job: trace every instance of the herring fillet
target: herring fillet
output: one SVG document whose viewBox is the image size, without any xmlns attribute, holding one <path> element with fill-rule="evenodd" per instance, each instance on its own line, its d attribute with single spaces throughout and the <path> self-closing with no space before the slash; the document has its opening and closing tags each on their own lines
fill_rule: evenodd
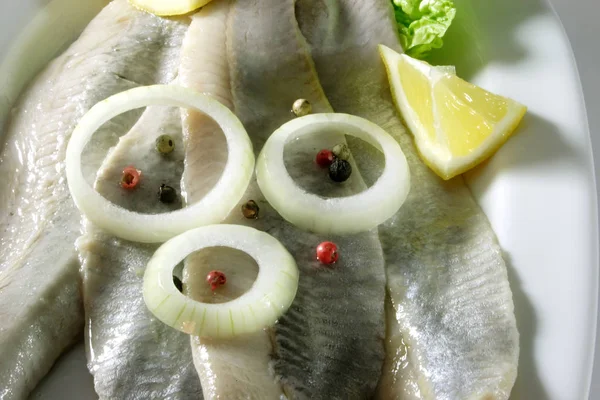
<svg viewBox="0 0 600 400">
<path fill-rule="evenodd" d="M 282 394 L 281 386 L 276 382 L 269 370 L 271 343 L 267 332 L 262 332 L 231 339 L 218 339 L 191 337 L 193 359 L 200 379 L 205 399 L 279 399 Z M 226 46 L 226 30 L 230 4 L 228 0 L 210 3 L 192 17 L 192 21 L 182 44 L 179 80 L 182 85 L 212 96 L 231 109 L 233 105 Z M 257 275 L 256 261 L 242 252 L 222 247 L 206 249 L 186 257 L 183 273 L 184 288 L 187 295 L 197 300 L 205 302 L 224 301 L 237 297 L 249 289 Z M 188 205 L 200 200 L 214 185 L 221 175 L 227 159 L 227 143 L 219 126 L 205 114 L 192 110 L 182 109 L 182 120 L 185 148 L 185 171 L 182 179 Z M 211 270 L 222 270 L 229 278 L 227 285 L 216 293 L 212 293 L 205 280 L 206 276 Z M 232 215 L 225 222 L 239 222 L 237 206 Z"/>
<path fill-rule="evenodd" d="M 88 366 L 94 378 L 94 386 L 101 399 L 202 399 L 202 394 L 198 377 L 193 367 L 188 335 L 173 329 L 155 318 L 146 307 L 142 296 L 143 275 L 147 263 L 157 248 L 158 244 L 145 244 L 126 241 L 107 234 L 86 220 L 84 235 L 76 241 L 83 263 L 82 268 L 86 322 L 86 348 L 88 355 Z M 154 106 L 147 108 L 133 128 L 121 138 L 115 149 L 108 155 L 98 173 L 95 185 L 96 190 L 114 203 L 128 209 L 145 213 L 159 213 L 181 208 L 180 200 L 168 205 L 159 202 L 157 196 L 158 187 L 164 183 L 180 191 L 179 184 L 183 170 L 183 149 L 179 108 Z M 139 186 L 131 191 L 123 191 L 119 184 L 122 168 L 130 164 L 143 171 Z M 154 148 L 155 138 L 161 134 L 171 134 L 176 148 L 170 155 L 161 155 Z"/>
<path fill-rule="evenodd" d="M 133 10 L 125 0 L 116 0 L 102 10 L 83 32 L 78 40 L 39 74 L 21 96 L 6 127 L 5 141 L 0 158 L 0 172 L 4 186 L 0 198 L 0 361 L 0 399 L 22 398 L 33 388 L 59 355 L 80 333 L 83 326 L 83 314 L 78 262 L 74 246 L 80 227 L 80 217 L 69 195 L 64 172 L 66 147 L 69 136 L 81 116 L 94 104 L 112 94 L 138 85 L 151 83 L 156 73 L 156 49 L 152 42 L 161 24 L 158 18 Z M 115 132 L 128 129 L 134 121 L 135 113 L 128 113 L 102 127 Z M 91 165 L 103 156 L 108 149 L 99 145 L 86 152 Z M 91 166 L 83 165 L 86 170 Z"/>
<path fill-rule="evenodd" d="M 340 237 L 327 237 L 303 231 L 282 219 L 263 198 L 254 179 L 243 200 L 255 199 L 261 208 L 259 220 L 243 222 L 275 236 L 294 256 L 300 271 L 300 281 L 296 298 L 288 311 L 271 330 L 273 339 L 273 370 L 287 397 L 294 399 L 360 399 L 372 397 L 382 368 L 383 357 L 384 319 L 383 314 L 385 282 L 381 247 L 375 231 Z M 227 37 L 234 110 L 246 127 L 257 154 L 273 130 L 293 118 L 289 110 L 297 98 L 307 98 L 313 105 L 313 112 L 332 112 L 316 76 L 310 55 L 296 23 L 293 0 L 247 0 L 234 3 L 230 12 Z M 287 168 L 299 184 L 313 192 L 325 191 L 331 195 L 347 195 L 365 186 L 357 170 L 348 183 L 340 185 L 333 184 L 324 172 L 315 166 L 314 157 L 318 150 L 345 141 L 341 132 L 322 132 L 290 144 L 285 154 Z M 315 258 L 315 247 L 325 239 L 338 243 L 341 254 L 340 260 L 332 268 L 324 268 Z M 238 209 L 232 213 L 240 222 L 243 218 Z"/>
<path fill-rule="evenodd" d="M 194 370 L 187 336 L 167 326 L 153 317 L 146 307 L 142 295 L 143 271 L 158 245 L 136 243 L 122 240 L 102 231 L 84 218 L 84 234 L 76 242 L 82 264 L 83 292 L 86 323 L 85 335 L 89 369 L 94 378 L 94 387 L 101 399 L 202 399 L 200 383 Z M 136 123 L 107 155 L 97 173 L 94 185 L 96 190 L 112 202 L 127 209 L 145 213 L 159 213 L 180 208 L 182 204 L 179 200 L 167 205 L 158 201 L 158 187 L 163 183 L 173 187 L 180 193 L 180 181 L 183 168 L 183 149 L 179 108 L 153 106 L 146 109 Z M 186 18 L 174 19 L 153 17 L 160 23 L 152 27 L 145 40 L 154 48 L 156 73 L 151 83 L 170 83 L 176 79 L 181 42 L 188 26 Z M 119 185 L 122 169 L 131 164 L 142 171 L 142 178 L 136 190 L 124 191 Z M 155 138 L 162 134 L 172 135 L 176 149 L 168 155 L 161 155 L 155 149 Z M 95 135 L 96 140 L 103 141 L 102 132 Z"/>
<path fill-rule="evenodd" d="M 223 0 L 207 5 L 191 17 L 191 22 L 182 43 L 178 77 L 180 85 L 210 95 L 229 108 L 233 107 L 229 82 L 229 73 L 225 45 L 225 35 L 226 23 L 229 7 L 229 0 Z M 186 203 L 193 204 L 205 196 L 212 188 L 220 177 L 227 161 L 227 144 L 224 136 L 217 123 L 203 113 L 194 110 L 182 109 L 182 126 L 185 150 L 185 172 L 182 178 L 185 193 Z"/>
<path fill-rule="evenodd" d="M 407 201 L 396 215 L 380 227 L 379 232 L 385 255 L 389 295 L 394 307 L 392 324 L 398 327 L 387 339 L 388 358 L 380 387 L 379 397 L 385 399 L 423 398 L 428 399 L 508 399 L 516 377 L 519 348 L 513 302 L 505 266 L 497 240 L 484 214 L 475 201 L 461 178 L 444 183 L 420 161 L 411 139 L 402 126 L 392 103 L 384 69 L 376 47 L 380 42 L 400 52 L 391 4 L 386 0 L 334 0 L 320 1 L 302 0 L 298 3 L 300 24 L 310 44 L 320 78 L 326 93 L 337 111 L 357 114 L 381 125 L 399 141 L 410 164 L 412 188 Z M 376 179 L 377 169 L 370 158 L 366 161 L 357 160 L 368 180 Z M 368 154 L 370 150 L 358 143 L 357 157 Z"/>
<path fill-rule="evenodd" d="M 207 398 L 250 398 L 273 399 L 281 397 L 281 389 L 267 373 L 268 356 L 272 350 L 267 334 L 260 332 L 254 335 L 246 336 L 231 340 L 192 339 L 195 362 L 202 380 L 204 393 Z M 230 107 L 229 81 L 222 46 L 225 2 L 205 8 L 195 16 L 183 46 L 180 73 L 181 82 L 198 90 L 213 95 Z M 229 249 L 219 248 L 201 252 L 187 258 L 184 276 L 185 289 L 192 297 L 205 301 L 235 297 L 248 288 L 256 275 L 254 262 Z M 184 180 L 188 194 L 188 202 L 192 203 L 202 196 L 192 195 L 200 184 L 196 178 L 188 179 L 198 174 L 199 167 L 206 173 L 218 174 L 220 169 L 210 165 L 210 160 L 223 144 L 214 145 L 221 136 L 205 117 L 200 124 L 184 110 L 184 133 L 188 144 L 186 148 L 186 169 Z M 301 383 L 309 386 L 303 394 L 297 384 L 305 377 L 291 376 L 280 377 L 287 395 L 294 397 L 352 398 L 362 396 L 353 392 L 355 387 L 345 388 L 332 397 L 326 393 L 318 394 L 319 387 L 310 387 L 311 382 Z M 261 204 L 261 218 L 257 221 L 244 220 L 237 206 L 232 212 L 226 222 L 245 224 L 260 228 L 266 222 L 266 230 L 277 224 L 287 224 L 273 217 L 264 218 L 266 204 L 254 182 L 243 200 L 253 198 Z M 228 284 L 215 295 L 211 295 L 203 279 L 210 268 L 222 270 L 229 276 Z M 297 77 L 304 80 L 315 92 L 315 104 L 325 110 L 329 108 L 310 69 Z M 301 150 L 300 162 L 313 168 L 314 147 L 320 142 L 313 140 L 303 144 L 308 150 L 298 146 L 294 150 Z M 321 141 L 322 146 L 343 141 L 343 136 L 336 134 L 324 135 Z M 233 39 L 232 30 L 237 24 L 233 21 L 229 23 L 227 47 L 231 47 Z M 297 35 L 297 30 L 290 6 L 287 22 Z M 365 369 L 379 371 L 382 362 L 375 363 Z M 321 186 L 314 185 L 314 190 L 324 187 L 322 174 L 319 180 Z M 353 180 L 354 186 L 361 182 L 357 173 Z M 203 152 L 211 152 L 211 157 L 206 160 Z M 383 281 L 377 283 L 383 294 Z M 320 385 L 328 384 L 325 376 Z M 264 140 L 264 136 L 258 136 L 254 140 Z M 283 117 L 291 118 L 287 110 Z M 357 371 L 350 371 L 347 376 L 351 376 Z M 257 5 L 270 10 L 262 3 Z M 309 61 L 304 51 L 304 61 Z M 373 352 L 376 359 L 378 348 Z M 338 192 L 348 191 L 346 187 Z M 231 57 L 236 53 L 229 51 Z M 371 383 L 374 388 L 376 379 Z M 201 167 L 208 164 L 208 169 Z"/>
</svg>

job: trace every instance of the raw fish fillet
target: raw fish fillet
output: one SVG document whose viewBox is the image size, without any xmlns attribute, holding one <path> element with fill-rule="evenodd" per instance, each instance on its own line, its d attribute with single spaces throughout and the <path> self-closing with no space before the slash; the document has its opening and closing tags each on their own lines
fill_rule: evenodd
<svg viewBox="0 0 600 400">
<path fill-rule="evenodd" d="M 137 86 L 154 83 L 167 63 L 163 62 L 168 33 L 173 24 L 131 8 L 126 0 L 115 0 L 92 21 L 73 45 L 46 67 L 21 96 L 6 127 L 0 160 L 0 172 L 3 186 L 0 198 L 0 399 L 23 398 L 48 371 L 57 357 L 81 334 L 84 322 L 78 262 L 74 243 L 80 232 L 80 216 L 70 197 L 65 176 L 65 152 L 69 137 L 78 121 L 91 106 L 112 94 Z M 102 142 L 95 140 L 86 153 L 87 163 L 81 166 L 86 172 L 95 171 L 111 145 L 132 126 L 138 113 L 127 113 L 105 125 L 98 134 L 106 139 Z"/>
<path fill-rule="evenodd" d="M 158 245 L 137 243 L 119 239 L 86 222 L 84 226 L 85 233 L 77 242 L 82 260 L 84 299 L 86 319 L 86 346 L 89 368 L 94 378 L 94 386 L 101 399 L 202 399 L 200 383 L 193 365 L 188 335 L 173 329 L 155 318 L 146 308 L 142 294 L 142 286 L 145 267 Z M 104 162 L 96 180 L 96 189 L 112 202 L 130 210 L 147 213 L 159 213 L 181 208 L 181 200 L 170 204 L 160 203 L 157 194 L 159 186 L 164 183 L 180 191 L 180 181 L 183 170 L 183 150 L 179 108 L 148 107 L 138 122 L 120 141 Z M 122 168 L 132 164 L 143 172 L 139 186 L 129 192 L 119 186 Z M 176 149 L 167 156 L 159 154 L 154 147 L 155 138 L 161 134 L 171 134 Z"/>
<path fill-rule="evenodd" d="M 267 232 L 282 242 L 294 257 L 301 272 L 298 293 L 291 308 L 274 327 L 251 338 L 249 346 L 242 346 L 244 338 L 228 343 L 212 343 L 207 340 L 195 341 L 196 365 L 200 371 L 205 395 L 215 398 L 246 398 L 277 399 L 283 393 L 287 398 L 306 399 L 359 399 L 373 397 L 383 364 L 384 312 L 385 281 L 381 248 L 375 231 L 344 237 L 332 237 L 306 232 L 283 220 L 268 204 L 253 180 L 242 201 L 255 200 L 260 208 L 260 217 L 256 221 L 243 218 L 239 207 L 234 208 L 226 222 L 249 225 Z M 294 118 L 289 109 L 297 98 L 306 98 L 312 103 L 314 112 L 331 112 L 330 107 L 319 84 L 307 47 L 298 29 L 294 14 L 294 0 L 235 1 L 229 11 L 225 43 L 230 74 L 229 86 L 233 100 L 233 109 L 244 124 L 258 153 L 269 135 L 282 124 Z M 333 184 L 322 169 L 315 166 L 314 156 L 318 150 L 344 142 L 344 136 L 339 132 L 325 132 L 291 143 L 285 153 L 287 168 L 300 185 L 311 191 L 332 196 L 343 196 L 365 188 L 358 171 L 343 185 Z M 207 287 L 203 279 L 210 264 L 222 266 L 225 258 L 211 259 L 212 255 L 201 252 L 196 259 L 203 273 L 192 274 L 199 266 L 188 263 L 187 287 L 196 296 L 203 296 L 193 289 Z M 323 267 L 315 258 L 315 247 L 325 239 L 338 243 L 342 256 L 334 267 Z M 249 284 L 252 279 L 252 263 L 244 260 L 235 263 L 244 267 L 243 279 Z M 272 377 L 278 385 L 257 383 L 269 381 L 267 368 L 272 369 Z M 238 277 L 232 265 L 230 280 Z M 269 355 L 274 359 L 271 366 L 266 366 Z M 225 77 L 223 83 L 215 87 L 227 89 Z M 220 43 L 214 53 L 222 54 Z M 236 257 L 231 251 L 227 257 Z M 261 381 L 252 381 L 258 375 Z"/>
<path fill-rule="evenodd" d="M 195 363 L 201 382 L 205 399 L 278 399 L 282 394 L 281 386 L 276 382 L 269 369 L 271 342 L 267 331 L 228 340 L 191 337 L 191 345 Z M 228 0 L 211 2 L 192 17 L 192 21 L 183 42 L 179 78 L 182 85 L 212 96 L 231 109 L 233 104 L 227 55 L 226 34 L 230 4 Z M 221 302 L 237 297 L 248 289 L 256 278 L 258 269 L 255 261 L 244 253 L 228 248 L 221 247 L 206 249 L 186 257 L 183 273 L 184 288 L 188 296 L 203 302 Z M 212 119 L 201 113 L 183 109 L 182 118 L 186 154 L 183 182 L 186 192 L 186 203 L 192 204 L 200 200 L 214 185 L 221 175 L 227 159 L 227 145 L 221 129 Z M 211 270 L 222 270 L 230 279 L 224 288 L 213 294 L 204 279 Z M 240 223 L 238 206 L 226 222 Z"/>
<path fill-rule="evenodd" d="M 171 328 L 154 318 L 145 305 L 142 294 L 143 275 L 147 263 L 158 245 L 129 242 L 102 231 L 84 218 L 84 233 L 77 241 L 77 248 L 82 262 L 83 292 L 86 322 L 85 333 L 88 366 L 94 378 L 94 387 L 101 399 L 202 399 L 200 383 L 193 366 L 188 336 Z M 179 199 L 170 204 L 159 202 L 158 191 L 161 184 L 169 185 L 179 193 L 184 157 L 179 108 L 153 106 L 147 108 L 135 124 L 103 158 L 101 166 L 93 180 L 95 189 L 111 202 L 132 211 L 154 214 L 181 208 L 183 202 Z M 181 43 L 188 26 L 189 18 L 174 19 L 160 18 L 136 11 L 135 15 L 141 15 L 156 22 L 144 39 L 155 51 L 157 72 L 147 84 L 176 82 Z M 120 185 L 122 169 L 130 165 L 142 171 L 140 183 L 135 189 L 125 190 Z M 168 155 L 157 153 L 154 140 L 161 134 L 171 134 L 176 149 Z M 93 138 L 100 143 L 108 137 L 99 131 Z M 129 68 L 136 68 L 137 62 L 132 61 Z"/>
<path fill-rule="evenodd" d="M 297 7 L 301 28 L 311 46 L 318 73 L 326 93 L 336 111 L 356 114 L 379 124 L 399 141 L 409 162 L 411 173 L 411 191 L 405 204 L 396 215 L 378 228 L 385 256 L 388 293 L 392 303 L 386 344 L 387 358 L 380 386 L 379 399 L 508 399 L 516 377 L 519 346 L 512 296 L 500 247 L 487 219 L 461 178 L 443 182 L 422 163 L 417 154 L 410 134 L 405 131 L 392 102 L 385 72 L 377 50 L 377 44 L 384 44 L 401 52 L 391 5 L 388 0 L 300 0 Z M 373 148 L 353 140 L 351 147 L 367 183 L 377 178 L 382 159 Z"/>
</svg>

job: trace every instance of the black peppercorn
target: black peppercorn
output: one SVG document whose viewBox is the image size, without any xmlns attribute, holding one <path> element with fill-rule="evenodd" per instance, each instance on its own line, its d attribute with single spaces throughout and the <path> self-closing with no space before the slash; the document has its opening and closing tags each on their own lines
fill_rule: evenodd
<svg viewBox="0 0 600 400">
<path fill-rule="evenodd" d="M 352 172 L 352 168 L 351 165 L 348 161 L 340 159 L 341 158 L 336 158 L 329 167 L 329 177 L 335 182 L 343 182 L 347 180 L 350 176 Z"/>
<path fill-rule="evenodd" d="M 176 200 L 177 196 L 177 192 L 176 191 L 173 187 L 165 185 L 166 184 L 161 184 L 160 188 L 158 193 L 159 199 L 162 203 L 172 203 Z"/>
</svg>

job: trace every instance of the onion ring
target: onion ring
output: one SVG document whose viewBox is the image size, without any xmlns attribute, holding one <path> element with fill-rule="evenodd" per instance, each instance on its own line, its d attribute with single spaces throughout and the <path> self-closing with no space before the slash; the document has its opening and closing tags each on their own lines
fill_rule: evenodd
<svg viewBox="0 0 600 400">
<path fill-rule="evenodd" d="M 155 85 L 131 89 L 112 96 L 92 107 L 83 117 L 74 131 L 67 147 L 66 162 L 66 171 L 69 189 L 76 205 L 83 214 L 96 225 L 118 237 L 133 241 L 151 243 L 163 242 L 176 235 L 196 227 L 221 222 L 236 205 L 242 197 L 251 179 L 255 161 L 251 142 L 241 122 L 229 109 L 210 96 L 198 93 L 190 89 L 172 85 Z M 205 113 L 216 121 L 222 129 L 227 141 L 229 156 L 222 175 L 211 191 L 197 203 L 176 211 L 160 214 L 143 214 L 127 210 L 110 202 L 99 194 L 86 181 L 81 170 L 81 155 L 84 148 L 98 128 L 113 117 L 130 110 L 151 105 L 164 105 L 195 109 Z"/>
<path fill-rule="evenodd" d="M 293 258 L 283 245 L 272 236 L 250 227 L 223 224 L 202 227 L 190 230 L 169 240 L 157 249 L 147 266 L 144 277 L 143 288 L 144 300 L 148 309 L 162 322 L 183 332 L 196 336 L 225 338 L 255 332 L 274 324 L 277 320 L 291 305 L 297 291 L 299 275 L 297 266 Z M 259 268 L 257 277 L 251 288 L 239 297 L 228 302 L 213 304 L 199 302 L 182 295 L 173 283 L 173 268 L 188 255 L 198 250 L 217 246 L 225 246 L 245 252 L 257 261 Z"/>
<path fill-rule="evenodd" d="M 268 139 L 257 160 L 256 173 L 258 184 L 264 196 L 274 209 L 285 219 L 303 229 L 317 233 L 332 234 L 351 234 L 369 230 L 379 225 L 395 214 L 404 202 L 410 189 L 410 175 L 407 161 L 397 141 L 379 126 L 365 119 L 351 115 L 336 113 L 320 113 L 306 116 L 289 121 L 276 130 Z M 286 170 L 283 158 L 284 148 L 287 143 L 303 135 L 320 132 L 328 129 L 342 131 L 346 134 L 360 138 L 383 152 L 385 159 L 385 167 L 380 177 L 371 187 L 360 193 L 346 197 L 324 198 L 308 192 L 297 185 Z"/>
</svg>

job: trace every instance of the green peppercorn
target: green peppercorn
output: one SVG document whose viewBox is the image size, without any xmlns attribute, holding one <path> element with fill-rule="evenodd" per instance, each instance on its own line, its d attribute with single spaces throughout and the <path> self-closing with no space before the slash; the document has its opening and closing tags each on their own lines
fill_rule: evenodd
<svg viewBox="0 0 600 400">
<path fill-rule="evenodd" d="M 243 214 L 245 218 L 250 219 L 258 219 L 259 215 L 259 208 L 255 201 L 253 200 L 249 200 L 248 202 L 242 205 L 241 209 Z"/>
<path fill-rule="evenodd" d="M 352 170 L 351 164 L 347 161 L 339 158 L 335 158 L 329 168 L 329 176 L 333 181 L 338 183 L 346 181 L 350 177 Z"/>
<path fill-rule="evenodd" d="M 174 275 L 173 276 L 173 282 L 176 287 L 179 291 L 179 292 L 183 292 L 183 284 L 180 278 Z"/>
<path fill-rule="evenodd" d="M 164 184 L 161 184 L 158 194 L 159 200 L 163 203 L 173 203 L 177 198 L 177 194 L 176 190 L 172 187 Z"/>
<path fill-rule="evenodd" d="M 292 108 L 292 112 L 298 117 L 301 117 L 310 114 L 312 110 L 312 107 L 309 101 L 305 99 L 297 99 L 293 104 Z"/>
<path fill-rule="evenodd" d="M 169 135 L 164 134 L 158 137 L 155 142 L 155 146 L 157 151 L 162 154 L 168 154 L 172 152 L 175 148 L 175 144 L 173 138 Z"/>
<path fill-rule="evenodd" d="M 340 159 L 344 160 L 348 160 L 350 157 L 350 151 L 347 145 L 345 144 L 338 144 L 333 147 L 332 151 L 335 156 Z"/>
</svg>

